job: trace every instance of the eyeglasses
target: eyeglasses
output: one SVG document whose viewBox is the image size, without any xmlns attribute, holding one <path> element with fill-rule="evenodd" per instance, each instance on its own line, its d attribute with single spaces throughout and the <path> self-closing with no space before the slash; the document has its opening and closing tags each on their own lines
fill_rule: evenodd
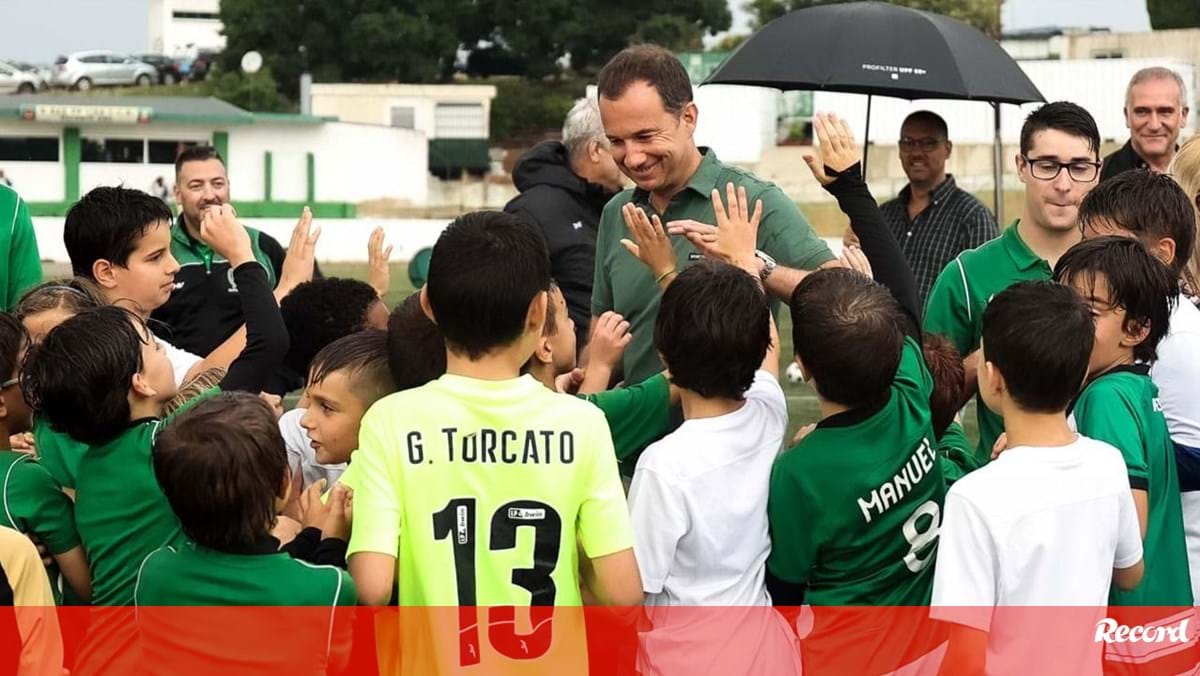
<svg viewBox="0 0 1200 676">
<path fill-rule="evenodd" d="M 1048 159 L 1032 159 L 1027 156 L 1021 155 L 1030 168 L 1031 175 L 1036 179 L 1047 181 L 1056 179 L 1063 169 L 1067 170 L 1071 179 L 1076 182 L 1090 182 L 1096 179 L 1101 166 L 1101 162 L 1083 161 L 1077 161 L 1064 163 Z"/>
<path fill-rule="evenodd" d="M 13 386 L 18 384 L 20 378 L 11 378 L 0 383 L 0 390 L 6 389 Z"/>
<path fill-rule="evenodd" d="M 925 152 L 931 152 L 944 142 L 940 139 L 930 138 L 912 139 L 907 137 L 903 137 L 898 142 L 899 147 L 902 152 L 912 152 L 915 148 Z"/>
</svg>

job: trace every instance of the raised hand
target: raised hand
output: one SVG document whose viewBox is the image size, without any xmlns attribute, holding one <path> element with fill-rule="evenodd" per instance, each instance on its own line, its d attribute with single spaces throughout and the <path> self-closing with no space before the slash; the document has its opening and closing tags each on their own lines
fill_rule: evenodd
<svg viewBox="0 0 1200 676">
<path fill-rule="evenodd" d="M 276 290 L 277 299 L 283 297 L 297 286 L 312 279 L 315 262 L 315 248 L 321 232 L 319 227 L 312 229 L 312 214 L 309 208 L 305 207 L 300 218 L 293 230 Z"/>
<path fill-rule="evenodd" d="M 813 126 L 819 140 L 818 155 L 806 154 L 802 157 L 816 180 L 823 186 L 832 183 L 835 178 L 828 175 L 825 171 L 826 166 L 839 173 L 849 168 L 859 161 L 859 153 L 849 125 L 835 115 L 821 112 L 814 117 Z"/>
<path fill-rule="evenodd" d="M 390 256 L 393 250 L 393 245 L 384 246 L 384 229 L 378 225 L 371 233 L 368 243 L 368 282 L 380 298 L 384 297 L 390 289 Z"/>
<path fill-rule="evenodd" d="M 338 482 L 330 491 L 328 498 L 328 503 L 329 508 L 324 521 L 321 526 L 322 538 L 335 538 L 343 540 L 349 539 L 352 521 L 352 509 L 353 491 Z"/>
<path fill-rule="evenodd" d="M 632 339 L 632 335 L 629 331 L 630 323 L 621 315 L 612 311 L 605 311 L 596 321 L 591 333 L 589 344 L 589 368 L 597 366 L 607 367 L 611 372 L 621 360 L 624 351 Z"/>
<path fill-rule="evenodd" d="M 633 239 L 620 239 L 621 243 L 629 253 L 647 266 L 658 282 L 676 270 L 676 256 L 666 231 L 657 215 L 648 218 L 643 210 L 631 202 L 622 207 L 622 215 Z"/>
<path fill-rule="evenodd" d="M 869 261 L 859 246 L 852 245 L 843 248 L 842 254 L 838 259 L 841 266 L 855 271 L 869 278 L 874 279 L 873 272 Z"/>
<path fill-rule="evenodd" d="M 709 257 L 741 267 L 758 277 L 758 264 L 754 254 L 756 246 L 758 228 L 762 217 L 763 208 L 761 200 L 757 200 L 752 215 L 749 209 L 749 201 L 744 187 L 736 187 L 729 182 L 726 186 L 726 202 L 722 203 L 720 192 L 714 188 L 711 194 L 716 226 L 705 224 L 692 220 L 681 220 L 668 223 L 667 233 L 686 236 L 691 243 Z"/>
<path fill-rule="evenodd" d="M 200 228 L 201 240 L 229 262 L 232 268 L 236 268 L 242 264 L 254 260 L 249 234 L 237 219 L 236 212 L 231 204 L 208 206 L 202 213 Z"/>
</svg>

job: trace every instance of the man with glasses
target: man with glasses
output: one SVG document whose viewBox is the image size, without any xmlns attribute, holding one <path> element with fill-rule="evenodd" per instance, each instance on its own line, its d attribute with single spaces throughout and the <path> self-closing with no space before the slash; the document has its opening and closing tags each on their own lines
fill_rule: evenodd
<svg viewBox="0 0 1200 676">
<path fill-rule="evenodd" d="M 910 183 L 895 198 L 882 205 L 881 210 L 885 221 L 892 230 L 917 281 L 920 301 L 924 304 L 937 276 L 952 259 L 963 251 L 975 248 L 999 235 L 996 220 L 983 204 L 971 194 L 957 187 L 954 177 L 946 173 L 945 166 L 953 148 L 945 120 L 931 111 L 922 110 L 911 114 L 903 121 L 898 145 L 901 165 Z M 847 244 L 856 243 L 852 230 L 847 229 L 844 240 Z"/>
<path fill-rule="evenodd" d="M 1096 122 L 1086 110 L 1070 102 L 1053 102 L 1040 107 L 1026 118 L 1020 136 L 1020 153 L 1015 159 L 1019 179 L 1026 189 L 1021 217 L 1008 226 L 1003 235 L 952 260 L 938 277 L 930 293 L 925 312 L 925 332 L 944 334 L 965 358 L 968 392 L 976 391 L 976 370 L 984 309 L 992 296 L 1017 282 L 1027 280 L 1050 280 L 1057 259 L 1082 237 L 1077 224 L 1079 206 L 1085 195 L 1097 184 L 1100 166 L 1099 157 L 1100 140 Z M 978 460 L 987 463 L 994 442 L 1003 430 L 1001 418 L 977 400 L 979 431 Z"/>
</svg>

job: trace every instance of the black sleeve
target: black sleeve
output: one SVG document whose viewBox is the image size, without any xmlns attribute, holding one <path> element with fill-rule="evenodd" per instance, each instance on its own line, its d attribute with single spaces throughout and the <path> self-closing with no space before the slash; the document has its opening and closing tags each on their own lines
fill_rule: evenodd
<svg viewBox="0 0 1200 676">
<path fill-rule="evenodd" d="M 312 562 L 313 555 L 316 551 L 321 539 L 321 530 L 315 527 L 306 527 L 290 542 L 280 548 L 281 552 L 287 553 L 291 558 L 308 562 Z"/>
<path fill-rule="evenodd" d="M 785 581 L 773 575 L 768 566 L 766 570 L 765 583 L 774 606 L 793 607 L 803 606 L 806 588 L 806 584 L 798 584 Z"/>
<path fill-rule="evenodd" d="M 238 288 L 247 332 L 246 344 L 240 355 L 234 360 L 220 386 L 225 391 L 241 390 L 256 393 L 261 391 L 270 377 L 280 366 L 289 346 L 289 337 L 265 271 L 256 260 L 239 265 L 234 271 L 234 281 Z"/>
<path fill-rule="evenodd" d="M 328 537 L 321 540 L 311 562 L 317 565 L 331 565 L 344 570 L 348 569 L 347 558 L 348 541 L 338 538 Z"/>
<path fill-rule="evenodd" d="M 825 189 L 838 200 L 839 207 L 850 219 L 851 227 L 859 239 L 863 252 L 869 261 L 876 281 L 888 288 L 899 303 L 906 319 L 905 334 L 920 340 L 920 323 L 921 311 L 917 283 L 910 267 L 892 231 L 887 227 L 879 207 L 861 176 L 861 165 L 857 163 L 840 174 L 825 166 L 827 174 L 838 177 Z"/>
</svg>

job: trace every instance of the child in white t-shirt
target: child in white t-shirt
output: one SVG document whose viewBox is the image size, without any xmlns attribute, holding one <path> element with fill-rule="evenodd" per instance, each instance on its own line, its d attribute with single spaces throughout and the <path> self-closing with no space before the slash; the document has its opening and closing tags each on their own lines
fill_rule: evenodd
<svg viewBox="0 0 1200 676">
<path fill-rule="evenodd" d="M 1069 427 L 1065 413 L 1086 377 L 1094 336 L 1091 312 L 1071 288 L 1047 282 L 1022 282 L 994 296 L 984 313 L 978 379 L 982 400 L 1004 418 L 1007 449 L 995 461 L 957 481 L 947 494 L 935 570 L 931 616 L 953 624 L 941 673 L 1019 673 L 1035 666 L 1040 673 L 1100 673 L 1104 643 L 1095 641 L 1094 630 L 1104 615 L 1112 582 L 1127 590 L 1137 585 L 1143 574 L 1141 533 L 1121 452 L 1107 444 L 1080 436 Z"/>
<path fill-rule="evenodd" d="M 638 461 L 629 496 L 636 553 L 651 629 L 642 633 L 638 667 L 642 673 L 691 673 L 701 664 L 707 673 L 796 674 L 800 668 L 798 645 L 782 617 L 772 609 L 765 582 L 766 561 L 770 551 L 767 503 L 771 467 L 782 448 L 787 422 L 786 400 L 778 381 L 778 336 L 751 256 L 738 267 L 719 263 L 700 262 L 679 273 L 656 274 L 665 288 L 655 327 L 654 342 L 675 387 L 680 387 L 684 421 L 678 429 L 647 448 Z M 640 258 L 650 264 L 652 240 L 637 232 Z"/>
</svg>

